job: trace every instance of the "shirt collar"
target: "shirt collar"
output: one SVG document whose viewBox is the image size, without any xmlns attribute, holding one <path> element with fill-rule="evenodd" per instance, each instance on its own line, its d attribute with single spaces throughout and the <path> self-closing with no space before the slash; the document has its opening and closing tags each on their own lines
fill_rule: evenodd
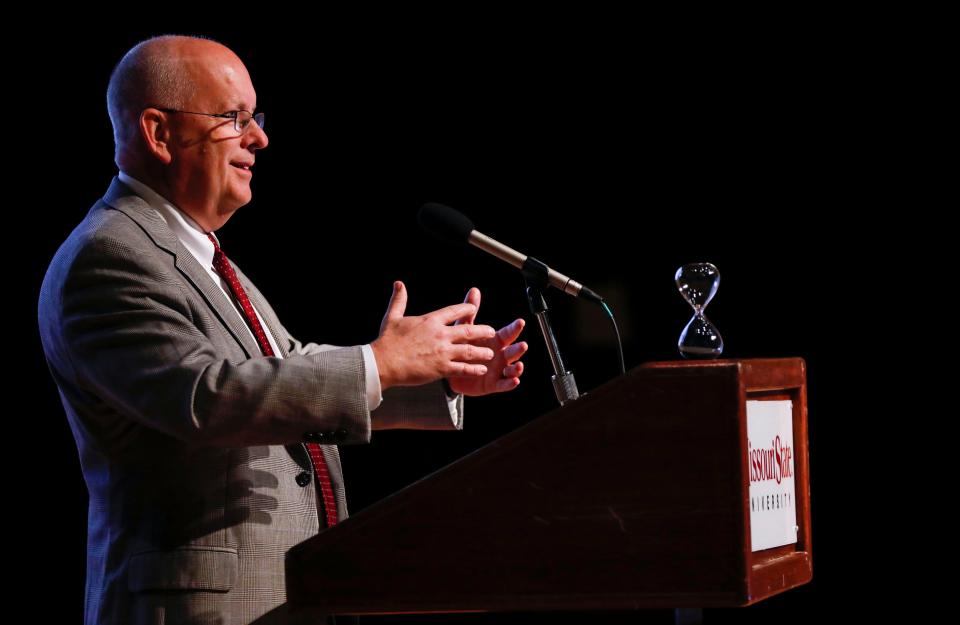
<svg viewBox="0 0 960 625">
<path fill-rule="evenodd" d="M 212 267 L 215 249 L 206 232 L 187 214 L 142 182 L 121 171 L 118 177 L 122 182 L 130 187 L 157 211 L 188 251 L 205 267 Z"/>
</svg>

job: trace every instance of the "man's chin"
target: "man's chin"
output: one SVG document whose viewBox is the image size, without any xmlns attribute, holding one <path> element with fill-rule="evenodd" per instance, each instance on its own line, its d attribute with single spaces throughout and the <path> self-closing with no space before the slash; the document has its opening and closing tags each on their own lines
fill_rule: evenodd
<svg viewBox="0 0 960 625">
<path fill-rule="evenodd" d="M 219 215 L 223 224 L 233 216 L 235 212 L 250 202 L 249 198 L 247 201 L 242 203 L 236 202 L 232 203 L 225 207 L 220 208 Z"/>
<path fill-rule="evenodd" d="M 252 194 L 248 191 L 247 193 L 238 195 L 233 197 L 230 202 L 226 204 L 228 213 L 232 213 L 244 206 L 248 204 L 252 201 Z"/>
</svg>

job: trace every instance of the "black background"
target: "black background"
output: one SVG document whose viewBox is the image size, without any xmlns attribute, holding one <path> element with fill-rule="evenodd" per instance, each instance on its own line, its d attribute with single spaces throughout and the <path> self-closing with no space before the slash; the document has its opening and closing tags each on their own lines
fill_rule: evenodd
<svg viewBox="0 0 960 625">
<path fill-rule="evenodd" d="M 829 30 L 790 32 L 779 23 L 749 37 L 685 28 L 685 22 L 626 24 L 614 19 L 555 27 L 539 21 L 489 23 L 452 18 L 441 30 L 404 31 L 360 21 L 287 20 L 301 27 L 270 28 L 247 13 L 243 28 L 200 28 L 183 24 L 58 32 L 21 53 L 16 80 L 30 113 L 7 112 L 8 131 L 17 134 L 18 186 L 29 192 L 10 212 L 34 235 L 23 277 L 32 303 L 24 327 L 36 328 L 35 303 L 44 271 L 55 250 L 107 187 L 115 171 L 104 93 L 111 68 L 127 49 L 143 38 L 167 32 L 211 35 L 236 51 L 250 69 L 271 144 L 257 155 L 253 199 L 218 234 L 226 252 L 265 293 L 288 329 L 303 341 L 358 345 L 375 339 L 394 279 L 403 279 L 409 290 L 408 314 L 420 314 L 461 300 L 472 285 L 483 291 L 480 321 L 498 326 L 523 315 L 531 348 L 522 385 L 513 393 L 468 401 L 463 432 L 376 432 L 371 445 L 342 448 L 350 507 L 354 513 L 555 407 L 549 364 L 517 272 L 480 252 L 438 243 L 416 228 L 415 211 L 425 201 L 445 202 L 472 217 L 478 228 L 607 295 L 621 324 L 628 368 L 645 361 L 677 358 L 676 340 L 691 313 L 672 281 L 681 263 L 710 260 L 724 277 L 707 314 L 723 333 L 728 358 L 801 356 L 808 364 L 814 559 L 814 582 L 741 611 L 706 610 L 706 622 L 800 621 L 830 610 L 853 613 L 886 602 L 878 590 L 890 570 L 878 518 L 895 508 L 877 492 L 886 468 L 867 431 L 903 413 L 882 390 L 889 380 L 883 354 L 897 339 L 878 302 L 909 299 L 910 290 L 888 292 L 899 269 L 884 256 L 890 225 L 877 203 L 890 200 L 892 181 L 876 168 L 889 134 L 879 131 L 869 84 L 885 60 Z M 24 541 L 23 578 L 48 584 L 52 563 L 60 596 L 51 608 L 79 621 L 83 600 L 87 498 L 74 443 L 34 332 L 21 335 L 32 394 L 20 444 L 43 450 L 33 458 L 25 497 L 24 536 L 57 536 L 57 540 Z M 553 291 L 549 297 L 560 346 L 583 392 L 594 388 L 618 372 L 612 332 L 598 309 Z M 510 615 L 528 622 L 670 622 L 669 610 L 635 613 Z M 489 623 L 504 619 L 501 614 L 363 618 L 365 622 Z"/>
</svg>

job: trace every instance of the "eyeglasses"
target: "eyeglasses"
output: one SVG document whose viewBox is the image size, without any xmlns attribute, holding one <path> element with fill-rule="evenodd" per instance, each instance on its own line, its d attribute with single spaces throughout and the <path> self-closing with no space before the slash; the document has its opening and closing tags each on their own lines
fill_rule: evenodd
<svg viewBox="0 0 960 625">
<path fill-rule="evenodd" d="M 219 118 L 233 119 L 235 129 L 238 134 L 244 133 L 248 129 L 251 119 L 262 129 L 264 128 L 264 112 L 254 114 L 246 110 L 239 110 L 216 114 L 179 110 L 167 108 L 158 108 L 157 110 L 170 113 L 180 113 L 201 115 Z"/>
</svg>

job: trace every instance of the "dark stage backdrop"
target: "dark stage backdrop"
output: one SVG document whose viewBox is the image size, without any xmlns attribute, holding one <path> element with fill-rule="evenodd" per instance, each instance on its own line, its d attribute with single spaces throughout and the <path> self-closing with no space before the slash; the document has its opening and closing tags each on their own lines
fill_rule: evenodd
<svg viewBox="0 0 960 625">
<path fill-rule="evenodd" d="M 801 356 L 808 361 L 814 554 L 814 582 L 744 611 L 707 610 L 707 622 L 807 621 L 841 597 L 837 611 L 858 610 L 863 597 L 841 598 L 872 574 L 854 555 L 870 547 L 865 521 L 875 509 L 857 471 L 857 434 L 864 425 L 862 337 L 853 321 L 863 312 L 850 292 L 852 275 L 861 277 L 869 235 L 849 214 L 858 190 L 850 166 L 863 140 L 844 71 L 830 71 L 824 59 L 776 48 L 772 34 L 765 51 L 732 42 L 694 50 L 681 40 L 652 46 L 619 32 L 584 40 L 572 34 L 544 42 L 516 29 L 504 40 L 447 30 L 430 38 L 358 36 L 348 43 L 321 43 L 336 27 L 327 24 L 318 30 L 268 32 L 125 28 L 110 35 L 62 34 L 37 47 L 19 84 L 35 125 L 20 125 L 21 115 L 9 110 L 4 124 L 20 135 L 18 161 L 31 201 L 11 209 L 37 234 L 27 256 L 23 343 L 32 395 L 21 443 L 32 448 L 26 509 L 24 537 L 23 577 L 59 589 L 54 608 L 75 623 L 82 615 L 87 499 L 73 441 L 36 337 L 36 299 L 44 270 L 59 244 L 106 189 L 115 171 L 104 93 L 112 66 L 130 46 L 146 36 L 172 31 L 213 36 L 234 49 L 250 68 L 271 144 L 257 155 L 253 199 L 218 233 L 225 249 L 269 298 L 288 329 L 303 341 L 358 345 L 375 339 L 394 279 L 405 280 L 412 315 L 461 301 L 471 285 L 482 290 L 481 320 L 496 326 L 523 315 L 531 348 L 522 385 L 512 393 L 467 401 L 463 432 L 376 432 L 371 445 L 342 448 L 350 507 L 356 512 L 554 408 L 549 361 L 516 271 L 477 251 L 446 246 L 418 230 L 414 215 L 424 201 L 444 202 L 472 216 L 478 228 L 607 295 L 620 321 L 628 369 L 645 361 L 677 358 L 676 341 L 691 312 L 674 287 L 673 272 L 684 262 L 711 261 L 723 274 L 719 292 L 707 312 L 724 336 L 729 357 Z M 548 293 L 558 340 L 583 392 L 594 388 L 618 373 L 613 333 L 597 308 L 554 292 Z M 670 622 L 669 610 L 637 613 L 508 615 L 529 623 Z M 493 623 L 503 615 L 440 615 L 424 617 L 363 618 L 368 623 Z"/>
</svg>

